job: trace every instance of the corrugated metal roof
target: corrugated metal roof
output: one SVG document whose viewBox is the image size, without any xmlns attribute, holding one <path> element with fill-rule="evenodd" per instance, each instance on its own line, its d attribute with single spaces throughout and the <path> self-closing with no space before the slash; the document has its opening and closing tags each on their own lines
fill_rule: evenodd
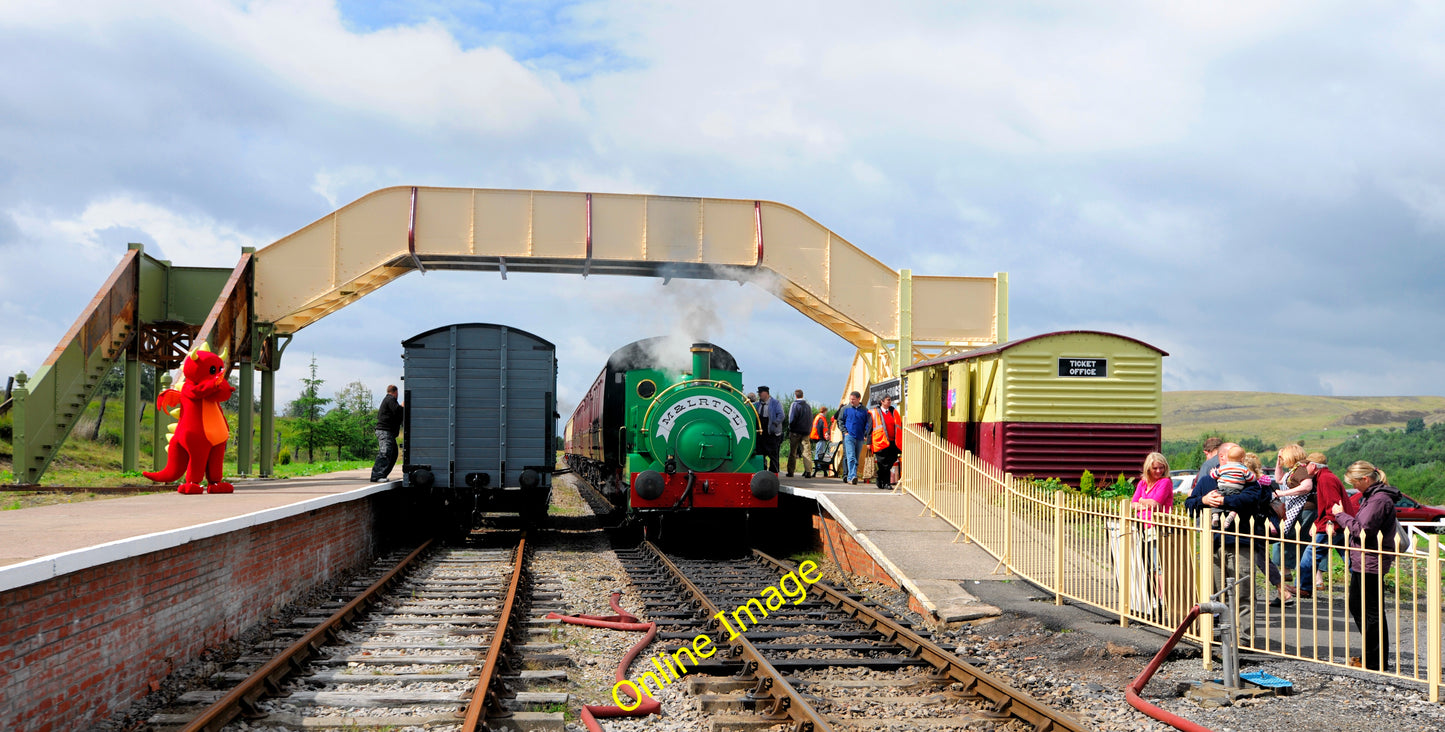
<svg viewBox="0 0 1445 732">
<path fill-rule="evenodd" d="M 913 364 L 904 369 L 905 373 L 916 369 L 970 359 L 1005 351 L 1019 345 L 1044 338 L 1074 335 L 1094 335 L 1117 338 L 1133 342 L 1158 352 L 1162 356 L 1168 356 L 1168 353 L 1157 347 L 1134 338 L 1120 334 L 1089 330 L 1069 330 L 1040 334 L 980 348 L 957 354 L 942 356 Z"/>
</svg>

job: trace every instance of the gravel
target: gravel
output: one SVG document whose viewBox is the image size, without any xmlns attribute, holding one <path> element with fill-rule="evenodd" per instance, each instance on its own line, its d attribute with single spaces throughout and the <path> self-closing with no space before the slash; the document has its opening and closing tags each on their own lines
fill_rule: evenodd
<svg viewBox="0 0 1445 732">
<path fill-rule="evenodd" d="M 1179 645 L 1145 688 L 1142 697 L 1164 709 L 1217 732 L 1275 732 L 1445 729 L 1445 705 L 1428 703 L 1422 685 L 1388 680 L 1358 672 L 1312 663 L 1260 656 L 1244 658 L 1242 671 L 1262 669 L 1294 683 L 1295 695 L 1239 701 L 1228 707 L 1208 709 L 1181 694 L 1180 684 L 1219 678 L 1220 668 L 1217 657 L 1213 672 L 1205 672 L 1197 647 Z M 1000 617 L 937 632 L 933 640 L 964 659 L 1048 704 L 1074 712 L 1088 728 L 1102 732 L 1166 732 L 1174 728 L 1149 718 L 1129 705 L 1122 689 L 1138 675 L 1153 655 L 1076 630 L 1059 631 L 1030 616 L 1007 612 Z M 850 578 L 851 587 L 923 628 L 928 622 L 907 609 L 907 593 L 863 578 Z M 837 566 L 825 563 L 825 581 L 836 583 L 839 578 Z"/>
</svg>

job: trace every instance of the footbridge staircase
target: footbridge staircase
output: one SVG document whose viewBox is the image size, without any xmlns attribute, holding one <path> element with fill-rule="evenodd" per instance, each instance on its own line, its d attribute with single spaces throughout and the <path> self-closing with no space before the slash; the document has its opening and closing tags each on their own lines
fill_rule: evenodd
<svg viewBox="0 0 1445 732">
<path fill-rule="evenodd" d="M 140 368 L 144 365 L 163 371 L 177 368 L 233 271 L 225 268 L 174 267 L 168 262 L 145 255 L 142 245 L 132 244 L 100 289 L 42 365 L 33 374 L 17 373 L 8 403 L 13 417 L 13 471 L 16 484 L 38 484 L 110 370 L 118 363 L 124 365 L 122 470 L 138 470 L 140 406 Z M 153 437 L 158 443 L 166 425 L 166 416 L 157 415 Z M 157 467 L 162 463 L 160 451 L 153 450 Z"/>
</svg>

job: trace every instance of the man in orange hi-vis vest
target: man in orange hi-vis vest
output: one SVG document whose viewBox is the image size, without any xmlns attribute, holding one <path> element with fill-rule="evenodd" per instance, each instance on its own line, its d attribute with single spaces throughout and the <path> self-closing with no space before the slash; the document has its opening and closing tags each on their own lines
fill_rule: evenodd
<svg viewBox="0 0 1445 732">
<path fill-rule="evenodd" d="M 812 441 L 814 466 L 814 471 L 810 474 L 806 474 L 805 477 L 826 477 L 831 467 L 831 461 L 826 459 L 829 451 L 833 423 L 828 416 L 827 406 L 821 406 L 814 416 L 809 437 Z"/>
<path fill-rule="evenodd" d="M 876 482 L 879 489 L 891 489 L 892 485 L 890 480 L 892 468 L 901 453 L 900 443 L 901 419 L 899 414 L 892 406 L 891 396 L 882 396 L 879 407 L 870 410 L 872 432 L 871 437 L 871 444 L 875 459 L 877 470 Z"/>
</svg>

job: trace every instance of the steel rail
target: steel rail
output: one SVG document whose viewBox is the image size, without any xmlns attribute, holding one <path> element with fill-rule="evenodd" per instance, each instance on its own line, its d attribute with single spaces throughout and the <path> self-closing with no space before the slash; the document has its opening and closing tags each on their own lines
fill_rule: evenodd
<svg viewBox="0 0 1445 732">
<path fill-rule="evenodd" d="M 820 591 L 826 603 L 835 607 L 863 625 L 880 633 L 887 640 L 903 647 L 913 657 L 919 658 L 934 668 L 936 672 L 964 685 L 964 692 L 980 696 L 992 702 L 994 712 L 1009 714 L 1033 725 L 1037 732 L 1067 731 L 1072 732 L 1087 732 L 1087 727 L 1075 717 L 1045 705 L 1025 692 L 1014 688 L 898 623 L 891 618 L 850 598 L 823 582 L 811 584 L 809 592 Z M 755 549 L 754 557 L 783 573 L 796 572 L 795 568 Z"/>
<path fill-rule="evenodd" d="M 509 587 L 494 629 L 494 637 L 488 649 L 471 701 L 468 706 L 462 727 L 462 732 L 479 732 L 486 729 L 483 725 L 484 715 L 501 650 L 505 642 L 520 582 L 526 547 L 526 533 L 524 530 L 517 544 Z"/>
<path fill-rule="evenodd" d="M 367 589 L 323 622 L 249 676 L 185 727 L 182 732 L 217 732 L 242 713 L 253 713 L 257 711 L 256 704 L 262 697 L 279 691 L 281 682 L 288 676 L 302 668 L 302 663 L 332 637 L 340 625 L 368 609 L 382 592 L 399 579 L 415 560 L 430 548 L 434 541 L 428 540 L 419 546 Z"/>
<path fill-rule="evenodd" d="M 774 717 L 786 716 L 796 722 L 794 729 L 798 732 L 831 732 L 833 728 L 828 722 L 783 676 L 744 635 L 738 634 L 736 638 L 728 641 L 734 656 L 742 656 L 744 660 L 744 670 L 759 680 L 758 688 L 753 691 L 754 696 L 767 695 L 775 701 L 767 714 Z M 690 594 L 703 606 L 711 617 L 722 612 L 696 585 L 651 542 L 642 543 Z"/>
</svg>

